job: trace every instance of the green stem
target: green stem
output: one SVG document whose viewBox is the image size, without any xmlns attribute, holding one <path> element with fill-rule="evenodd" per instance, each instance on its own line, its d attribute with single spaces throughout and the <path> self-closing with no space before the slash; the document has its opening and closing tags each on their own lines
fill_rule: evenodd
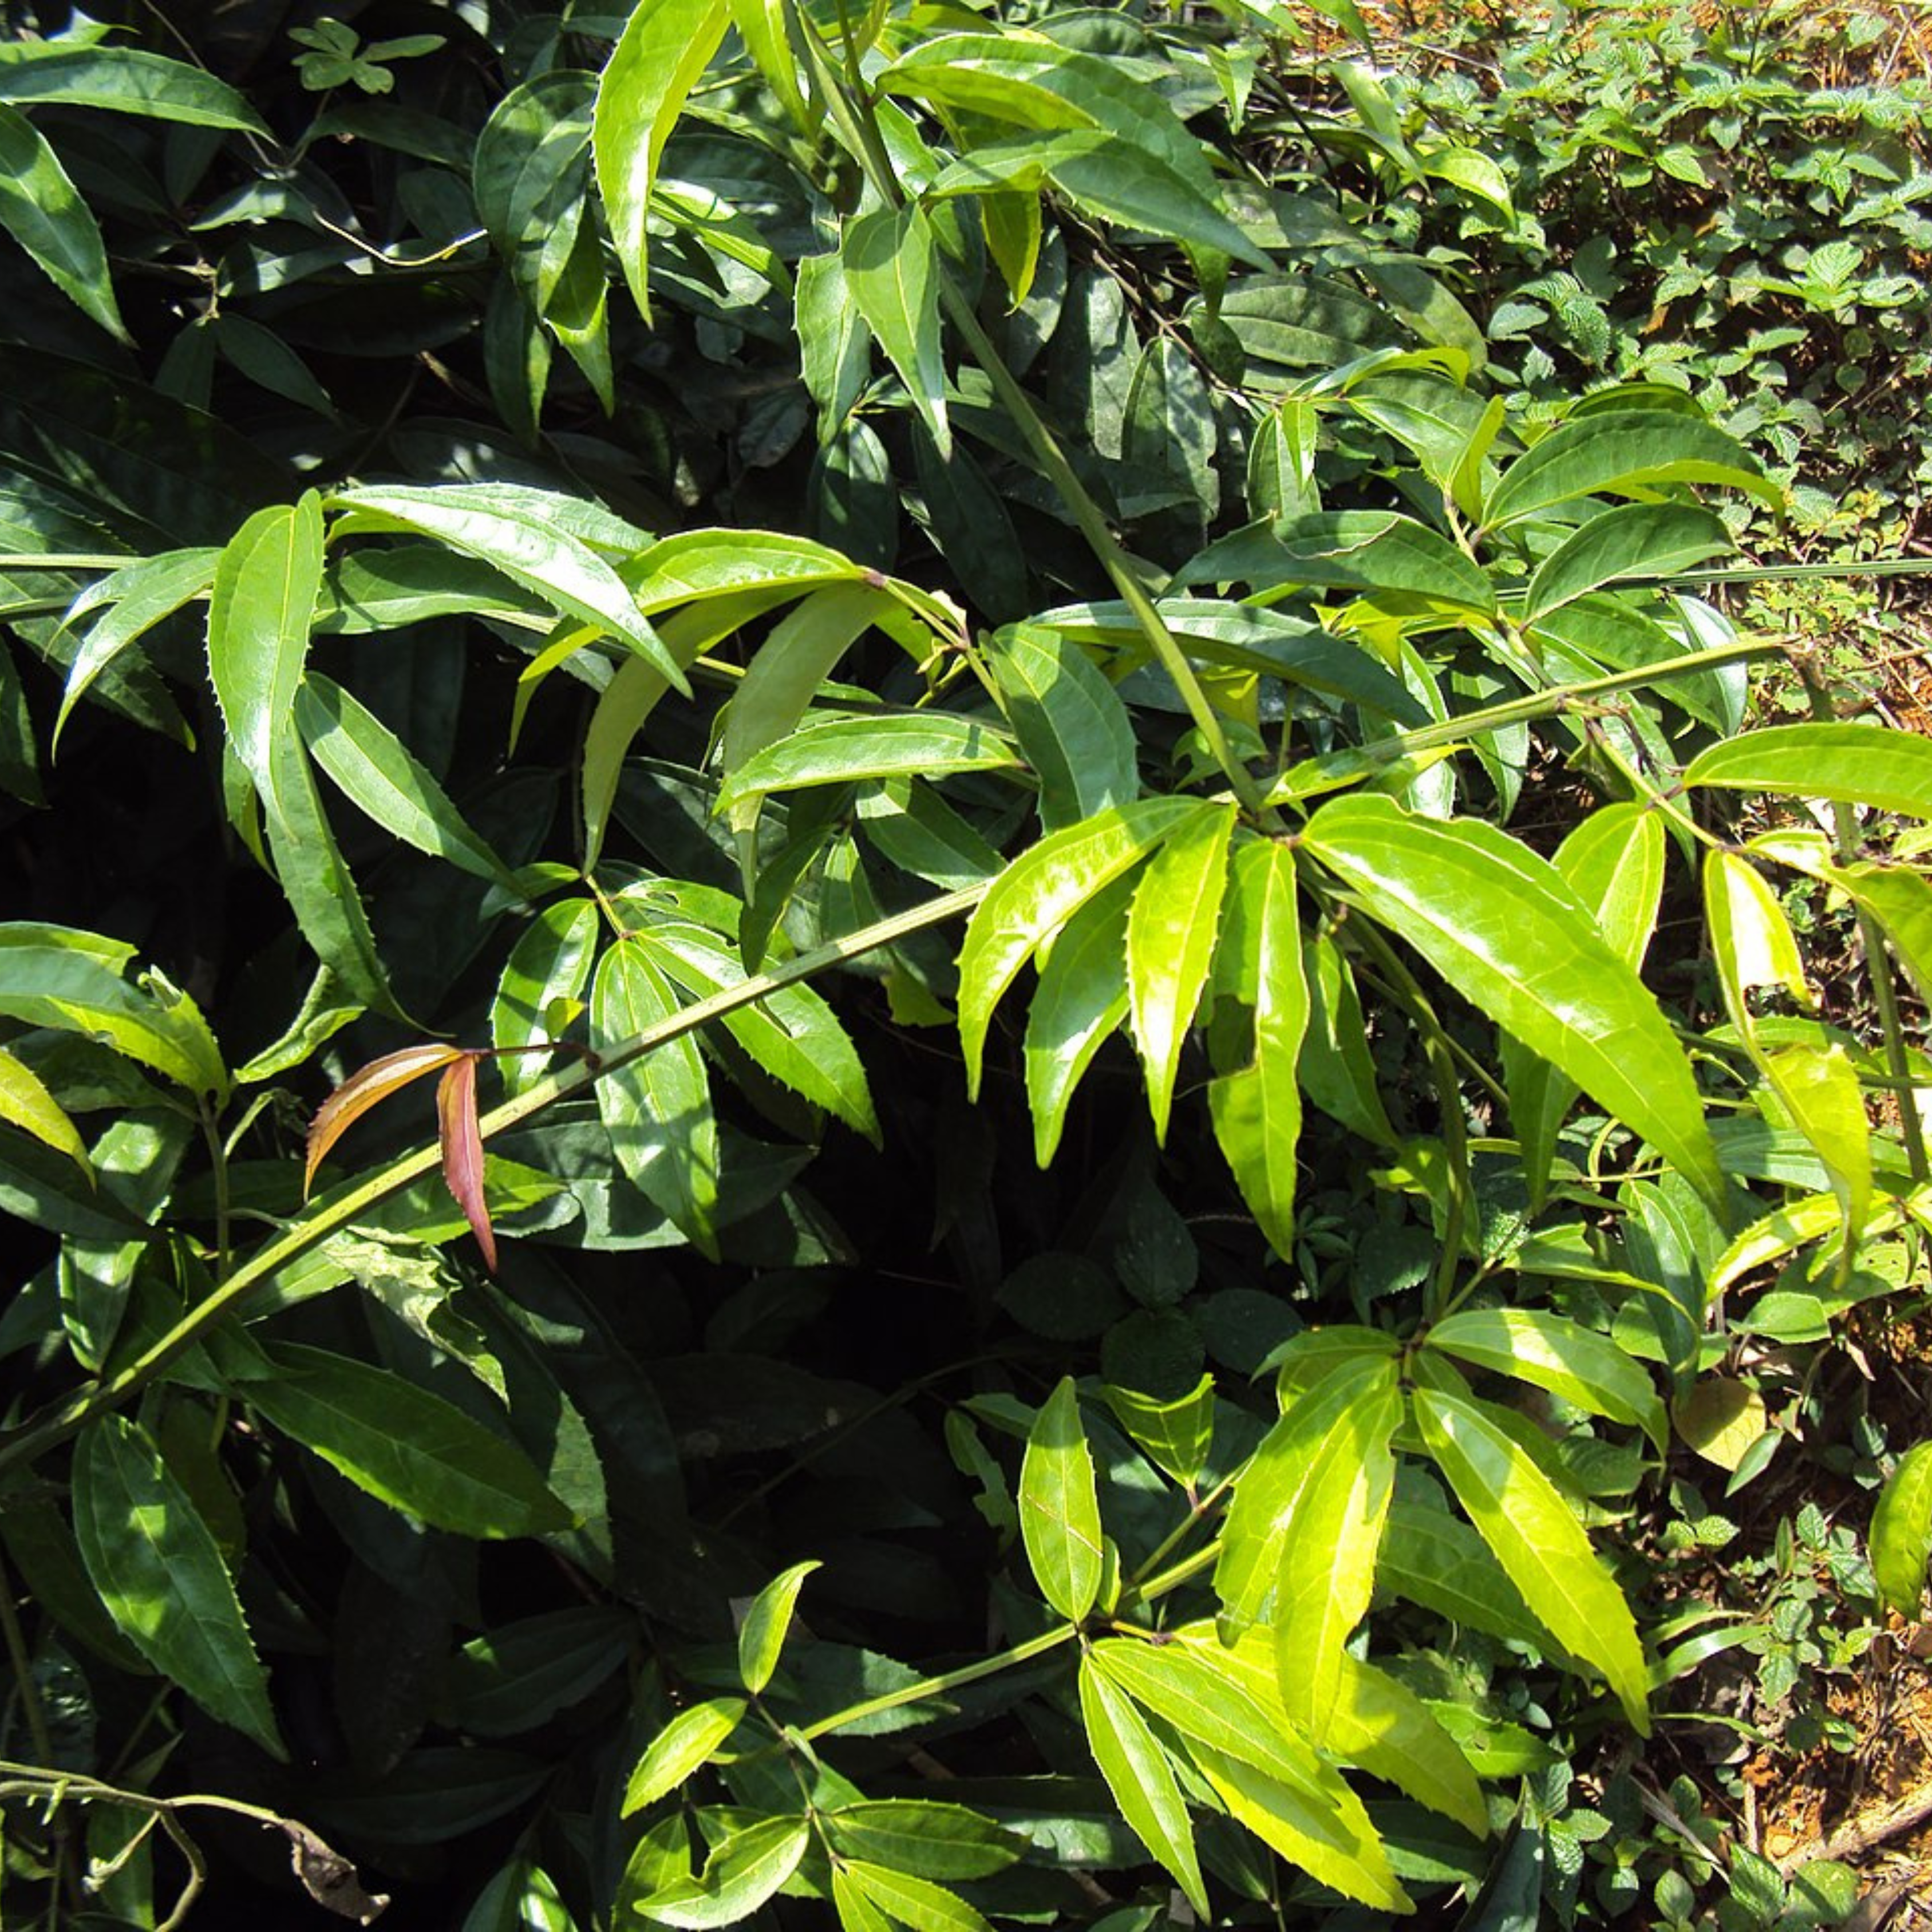
<svg viewBox="0 0 1932 1932">
<path fill-rule="evenodd" d="M 143 1388 L 266 1279 L 410 1184 L 436 1171 L 440 1149 L 434 1143 L 399 1158 L 315 1207 L 251 1256 L 138 1357 L 110 1376 L 76 1390 L 51 1413 L 28 1424 L 0 1443 L 0 1474 L 27 1464 Z M 498 1135 L 551 1106 L 591 1090 L 598 1080 L 663 1045 L 783 988 L 972 910 L 988 890 L 982 883 L 952 892 L 874 923 L 699 1000 L 628 1041 L 597 1062 L 552 1076 L 484 1115 L 480 1129 L 484 1138 Z"/>
<path fill-rule="evenodd" d="M 115 570 L 142 560 L 131 554 L 29 553 L 0 555 L 0 571 L 50 569 L 81 571 Z"/>
<path fill-rule="evenodd" d="M 1149 1600 L 1171 1592 L 1217 1562 L 1222 1547 L 1222 1539 L 1216 1538 L 1207 1545 L 1142 1585 L 1138 1593 L 1142 1600 Z"/>
<path fill-rule="evenodd" d="M 850 1706 L 802 1728 L 797 1735 L 808 1742 L 864 1719 L 937 1696 L 1011 1669 L 1071 1642 L 1079 1635 L 1079 1626 L 1069 1623 L 978 1662 L 924 1679 Z"/>
<path fill-rule="evenodd" d="M 28 1736 L 34 1749 L 44 1760 L 52 1760 L 54 1753 L 44 1708 L 32 1671 L 31 1656 L 26 1646 L 14 1602 L 12 1580 L 3 1562 L 0 1560 L 0 1631 L 21 1701 Z"/>
</svg>

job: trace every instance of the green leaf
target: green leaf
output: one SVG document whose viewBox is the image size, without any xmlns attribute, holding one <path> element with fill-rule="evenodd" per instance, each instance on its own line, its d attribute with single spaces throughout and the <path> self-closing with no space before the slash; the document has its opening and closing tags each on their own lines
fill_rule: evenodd
<svg viewBox="0 0 1932 1932">
<path fill-rule="evenodd" d="M 1590 1546 L 1588 1538 L 1561 1495 L 1521 1447 L 1472 1401 L 1444 1390 L 1419 1387 L 1414 1394 L 1415 1415 L 1426 1448 L 1442 1470 L 1462 1507 L 1530 1606 L 1567 1650 L 1601 1670 L 1640 1735 L 1648 1736 L 1648 1672 L 1629 1606 Z"/>
<path fill-rule="evenodd" d="M 712 1850 L 700 1876 L 680 1880 L 635 1902 L 643 1916 L 662 1924 L 704 1932 L 738 1923 L 776 1894 L 797 1869 L 810 1843 L 811 1828 L 804 1817 L 766 1818 L 727 1837 Z"/>
<path fill-rule="evenodd" d="M 1125 976 L 1126 922 L 1132 881 L 1118 878 L 1079 907 L 1051 944 L 1028 1012 L 1023 1055 L 1028 1100 L 1034 1124 L 1036 1160 L 1042 1168 L 1050 1165 L 1059 1144 L 1074 1090 L 1100 1048 L 1126 1016 L 1129 1003 Z"/>
<path fill-rule="evenodd" d="M 1932 818 L 1932 740 L 1880 724 L 1820 723 L 1765 727 L 1711 746 L 1694 758 L 1682 775 L 1686 786 L 1708 786 L 1860 805 L 1920 818 Z"/>
<path fill-rule="evenodd" d="M 1702 483 L 1743 490 L 1774 508 L 1782 502 L 1782 491 L 1766 476 L 1760 461 L 1736 440 L 1708 424 L 1672 410 L 1631 410 L 1581 415 L 1547 436 L 1506 470 L 1484 506 L 1484 522 L 1490 529 L 1498 529 L 1582 498 L 1602 494 L 1643 497 L 1670 484 Z"/>
<path fill-rule="evenodd" d="M 741 804 L 776 791 L 864 780 L 920 776 L 930 778 L 963 772 L 1012 770 L 1020 764 L 1010 744 L 986 720 L 932 711 L 922 713 L 813 717 L 770 747 L 744 760 L 719 788 L 718 808 L 735 821 Z"/>
<path fill-rule="evenodd" d="M 1368 914 L 1413 945 L 1466 998 L 1644 1137 L 1693 1183 L 1721 1220 L 1729 1214 L 1727 1190 L 1688 1063 L 1653 994 L 1596 932 L 1588 909 L 1554 867 L 1502 831 L 1483 822 L 1414 818 L 1385 797 L 1342 798 L 1322 806 L 1310 822 L 1302 848 L 1338 873 Z"/>
<path fill-rule="evenodd" d="M 1022 1462 L 1018 1499 L 1022 1538 L 1030 1568 L 1042 1594 L 1055 1611 L 1076 1624 L 1083 1621 L 1093 1609 L 1100 1593 L 1106 1562 L 1093 1460 L 1083 1428 L 1075 1384 L 1071 1377 L 1063 1378 L 1034 1420 Z"/>
<path fill-rule="evenodd" d="M 897 209 L 874 211 L 850 220 L 841 236 L 840 258 L 850 297 L 899 375 L 941 455 L 950 453 L 951 436 L 944 396 L 945 378 L 940 324 L 940 278 L 942 274 L 930 224 L 916 202 Z"/>
<path fill-rule="evenodd" d="M 467 824 L 437 782 L 386 726 L 344 688 L 318 673 L 310 672 L 295 694 L 294 720 L 316 761 L 358 809 L 405 843 L 493 884 L 516 890 L 510 869 L 482 837 Z"/>
<path fill-rule="evenodd" d="M 1191 1490 L 1198 1480 L 1211 1448 L 1214 1430 L 1214 1385 L 1212 1376 L 1204 1372 L 1194 1389 L 1184 1396 L 1164 1400 L 1127 1388 L 1109 1384 L 1102 1390 L 1103 1399 L 1130 1438 L 1156 1466 L 1177 1482 Z"/>
<path fill-rule="evenodd" d="M 978 1092 L 986 1032 L 998 1002 L 1030 956 L 1063 927 L 1081 905 L 1139 861 L 1163 838 L 1190 818 L 1219 814 L 1197 800 L 1160 797 L 1110 809 L 1042 840 L 1016 860 L 995 880 L 970 920 L 960 954 L 959 1024 L 970 1096 Z"/>
<path fill-rule="evenodd" d="M 295 733 L 284 731 L 272 742 L 279 811 L 266 814 L 264 827 L 276 874 L 304 940 L 349 993 L 365 1006 L 407 1021 L 389 986 L 386 965 L 376 945 L 358 890 L 328 826 L 308 757 Z"/>
<path fill-rule="evenodd" d="M 1523 1642 L 1547 1652 L 1553 1644 L 1487 1546 L 1466 1524 L 1437 1507 L 1399 1496 L 1392 1505 L 1378 1562 L 1378 1580 L 1396 1594 L 1439 1616 L 1451 1624 L 1464 1624 L 1507 1642 Z"/>
<path fill-rule="evenodd" d="M 702 1251 L 712 1247 L 719 1172 L 718 1138 L 704 1064 L 694 1039 L 686 1033 L 602 1078 L 597 1089 L 599 1111 L 619 1166 L 629 1180 Z M 638 1034 L 675 1016 L 680 1005 L 662 970 L 638 944 L 626 942 L 610 947 L 598 964 L 592 984 L 590 1026 L 593 1048 L 608 1058 Z"/>
<path fill-rule="evenodd" d="M 198 126 L 247 132 L 273 138 L 239 92 L 201 68 L 152 53 L 110 45 L 71 47 L 48 41 L 17 40 L 0 46 L 0 101 L 88 106 Z"/>
<path fill-rule="evenodd" d="M 293 507 L 273 506 L 251 516 L 223 550 L 214 570 L 208 616 L 208 652 L 210 675 L 231 746 L 268 808 L 269 820 L 292 826 L 278 779 L 290 770 L 289 760 L 278 755 L 302 682 L 320 586 L 324 538 L 320 498 L 310 490 Z"/>
<path fill-rule="evenodd" d="M 847 1865 L 841 1862 L 832 1868 L 832 1897 L 842 1932 L 894 1932 L 895 1922 L 872 1900 Z"/>
<path fill-rule="evenodd" d="M 130 340 L 118 311 L 99 227 L 52 147 L 22 113 L 0 101 L 0 226 L 4 226 L 61 290 L 93 321 L 121 341 Z M 3 88 L 6 70 L 0 67 L 0 88 Z"/>
<path fill-rule="evenodd" d="M 1312 1802 L 1301 1790 L 1276 1780 L 1254 1766 L 1202 1746 L 1193 1751 L 1196 1763 L 1229 1814 L 1284 1858 L 1343 1894 L 1385 1911 L 1412 1912 L 1414 1905 L 1396 1880 L 1382 1845 L 1360 1803 L 1335 1773 L 1327 1772 L 1327 1804 Z"/>
<path fill-rule="evenodd" d="M 1091 1646 L 1091 1661 L 1111 1682 L 1188 1739 L 1257 1768 L 1322 1806 L 1330 1802 L 1316 1754 L 1273 1697 L 1256 1694 L 1230 1666 L 1227 1653 L 1218 1645 L 1151 1644 L 1138 1640 L 1108 1639 Z"/>
<path fill-rule="evenodd" d="M 662 152 L 690 94 L 722 41 L 730 15 L 724 0 L 640 0 L 624 28 L 599 82 L 593 122 L 592 144 L 597 181 L 618 258 L 641 314 L 649 321 L 647 218 Z"/>
<path fill-rule="evenodd" d="M 1393 1363 L 1339 1414 L 1326 1433 L 1310 1446 L 1301 1483 L 1282 1521 L 1280 1564 L 1275 1586 L 1274 1621 L 1278 1680 L 1286 1714 L 1318 1744 L 1327 1744 L 1344 1673 L 1344 1645 L 1368 1608 L 1395 1472 L 1388 1440 L 1403 1415 Z"/>
<path fill-rule="evenodd" d="M 1040 779 L 1040 822 L 1047 832 L 1056 831 L 1102 810 L 1132 802 L 1139 790 L 1135 735 L 1126 710 L 1113 687 L 1082 650 L 1056 630 L 1022 623 L 1000 633 L 988 656 L 1005 709 L 1025 757 Z"/>
<path fill-rule="evenodd" d="M 234 1587 L 208 1526 L 145 1432 L 126 1418 L 110 1413 L 92 1424 L 80 1439 L 72 1470 L 75 1530 L 88 1574 L 116 1625 L 142 1656 L 220 1721 L 244 1732 L 279 1761 L 286 1762 L 268 1698 L 267 1677 L 254 1648 Z"/>
<path fill-rule="evenodd" d="M 1494 590 L 1484 573 L 1448 540 L 1414 519 L 1382 512 L 1318 512 L 1238 532 L 1212 544 L 1186 564 L 1172 580 L 1172 586 L 1245 580 L 1258 593 L 1306 585 L 1370 592 L 1377 606 L 1396 611 L 1448 608 L 1491 614 L 1496 608 Z"/>
<path fill-rule="evenodd" d="M 1304 969 L 1310 1009 L 1298 1067 L 1299 1080 L 1310 1100 L 1366 1141 L 1391 1149 L 1400 1142 L 1379 1097 L 1366 1022 L 1349 963 L 1328 934 L 1318 930 L 1304 940 Z"/>
<path fill-rule="evenodd" d="M 148 974 L 140 986 L 130 984 L 122 976 L 133 949 L 76 929 L 37 922 L 0 923 L 0 1015 L 31 1026 L 50 1028 L 94 1040 L 154 1070 L 194 1094 L 226 1098 L 230 1082 L 215 1041 L 193 1000 L 158 974 Z"/>
<path fill-rule="evenodd" d="M 687 1707 L 668 1721 L 646 1749 L 627 1783 L 621 1815 L 627 1818 L 680 1789 L 735 1730 L 748 1706 L 742 1698 L 726 1697 L 707 1700 Z"/>
<path fill-rule="evenodd" d="M 610 564 L 572 530 L 572 499 L 488 483 L 428 486 L 386 485 L 346 490 L 332 494 L 329 507 L 346 512 L 354 528 L 411 530 L 482 561 L 544 600 L 561 615 L 574 616 L 598 633 L 608 632 L 658 668 L 673 688 L 688 696 L 688 682 Z"/>
<path fill-rule="evenodd" d="M 70 664 L 52 735 L 56 747 L 74 704 L 125 650 L 160 621 L 210 587 L 220 551 L 203 548 L 170 551 L 123 566 L 95 580 L 71 605 L 64 622 L 70 628 L 82 616 L 106 606 L 104 614 L 90 628 Z"/>
<path fill-rule="evenodd" d="M 1882 1490 L 1874 1511 L 1869 1538 L 1870 1562 L 1882 1600 L 1909 1622 L 1918 1620 L 1924 1596 L 1928 1554 L 1932 1554 L 1932 1442 L 1917 1444 L 1902 1455 Z"/>
<path fill-rule="evenodd" d="M 1477 1365 L 1546 1388 L 1586 1412 L 1642 1429 L 1661 1454 L 1668 1448 L 1668 1424 L 1661 1400 L 1645 1368 L 1613 1343 L 1569 1318 L 1542 1310 L 1497 1308 L 1460 1310 L 1430 1330 L 1426 1345 Z"/>
<path fill-rule="evenodd" d="M 1317 1448 L 1343 1414 L 1372 1394 L 1390 1378 L 1394 1343 L 1375 1336 L 1370 1353 L 1354 1348 L 1320 1371 L 1264 1436 L 1236 1478 L 1234 1497 L 1224 1522 L 1221 1550 L 1214 1573 L 1214 1588 L 1224 1606 L 1224 1627 L 1234 1634 L 1261 1619 L 1280 1579 L 1286 1529 Z"/>
<path fill-rule="evenodd" d="M 1156 1141 L 1165 1142 L 1181 1049 L 1206 984 L 1219 927 L 1237 807 L 1204 806 L 1174 829 L 1157 848 L 1135 890 L 1126 922 L 1126 966 L 1132 1029 L 1143 1065 Z"/>
<path fill-rule="evenodd" d="M 817 1560 L 807 1560 L 789 1568 L 762 1589 L 746 1610 L 738 1632 L 738 1660 L 740 1678 L 748 1690 L 755 1696 L 766 1688 L 776 1669 L 790 1624 L 797 1597 L 806 1577 L 823 1565 Z"/>
<path fill-rule="evenodd" d="M 1631 503 L 1611 508 L 1584 524 L 1538 566 L 1526 590 L 1521 621 L 1532 623 L 1556 609 L 1610 583 L 1670 576 L 1710 557 L 1729 554 L 1736 546 L 1726 526 L 1716 514 L 1697 507 L 1674 504 Z"/>
<path fill-rule="evenodd" d="M 823 1814 L 827 1840 L 841 1855 L 932 1880 L 968 1880 L 990 1876 L 1014 1864 L 1026 1849 L 1025 1841 L 992 1820 L 960 1804 L 910 1798 L 850 1803 Z"/>
<path fill-rule="evenodd" d="M 923 1877 L 862 1861 L 854 1861 L 848 1868 L 850 1878 L 870 1902 L 913 1932 L 992 1932 L 987 1919 L 952 1892 Z"/>
<path fill-rule="evenodd" d="M 1210 1916 L 1185 1804 L 1167 1754 L 1132 1701 L 1110 1680 L 1089 1652 L 1081 1659 L 1078 1682 L 1082 1712 L 1090 1748 L 1121 1815 L 1153 1857 L 1173 1876 L 1202 1918 Z"/>
<path fill-rule="evenodd" d="M 1292 1251 L 1301 1114 L 1301 1060 L 1311 1009 L 1298 913 L 1293 856 L 1288 847 L 1265 840 L 1241 845 L 1234 853 L 1231 893 L 1216 958 L 1215 974 L 1252 1012 L 1253 1052 L 1248 1064 L 1213 1081 L 1208 1095 L 1215 1135 L 1251 1214 L 1276 1252 L 1286 1258 Z"/>
<path fill-rule="evenodd" d="M 1342 1759 L 1399 1787 L 1420 1803 L 1452 1819 L 1479 1839 L 1490 1835 L 1487 1810 L 1480 1784 L 1467 1758 L 1418 1697 L 1397 1678 L 1346 1653 L 1328 1735 L 1328 1747 Z"/>
<path fill-rule="evenodd" d="M 1754 989 L 1771 986 L 1788 994 L 1807 1009 L 1814 1004 L 1796 934 L 1768 880 L 1746 858 L 1715 848 L 1706 855 L 1703 877 L 1707 924 L 1720 987 L 1739 1036 L 1796 1126 L 1824 1162 L 1844 1214 L 1847 1238 L 1846 1264 L 1870 1213 L 1874 1179 L 1870 1130 L 1858 1076 L 1842 1044 L 1796 1044 L 1774 1048 L 1764 1037 L 1748 997 Z"/>
<path fill-rule="evenodd" d="M 1660 815 L 1632 801 L 1610 805 L 1589 814 L 1567 835 L 1554 856 L 1555 866 L 1594 914 L 1598 929 L 1610 947 L 1634 968 L 1640 968 L 1655 927 L 1664 882 L 1665 845 Z M 1577 1094 L 1575 1084 L 1507 1034 L 1502 1040 L 1502 1061 L 1532 1206 L 1540 1208 L 1545 1198 L 1559 1130 Z"/>
<path fill-rule="evenodd" d="M 74 1160 L 92 1184 L 93 1174 L 85 1145 L 71 1120 L 36 1074 L 14 1055 L 0 1048 L 0 1119 L 25 1131 Z"/>
<path fill-rule="evenodd" d="M 442 1682 L 443 1707 L 454 1728 L 490 1737 L 525 1734 L 589 1697 L 619 1674 L 638 1639 L 634 1615 L 620 1605 L 589 1604 L 502 1622 L 464 1645 L 451 1660 Z"/>
<path fill-rule="evenodd" d="M 794 730 L 823 684 L 855 640 L 886 614 L 891 601 L 884 592 L 866 583 L 842 582 L 812 591 L 776 626 L 753 657 L 725 714 L 721 765 L 728 788 L 748 760 L 780 743 Z M 741 796 L 734 792 L 727 817 L 734 830 L 745 834 L 757 823 L 763 792 L 755 788 Z"/>
<path fill-rule="evenodd" d="M 504 968 L 491 1010 L 491 1037 L 498 1047 L 515 1048 L 553 1037 L 553 1012 L 579 1000 L 589 980 L 601 928 L 596 905 L 587 898 L 557 901 L 538 913 L 514 946 Z M 512 1094 L 525 1090 L 542 1076 L 547 1056 L 511 1052 L 497 1062 L 506 1091 Z"/>
<path fill-rule="evenodd" d="M 822 995 L 807 984 L 783 987 L 725 1016 L 722 1023 L 764 1072 L 844 1122 L 878 1146 L 881 1135 L 862 1064 L 848 1035 Z M 666 921 L 644 928 L 629 943 L 648 948 L 656 964 L 688 992 L 700 998 L 741 983 L 745 976 L 742 960 L 710 932 L 697 926 Z"/>
<path fill-rule="evenodd" d="M 239 1385 L 238 1393 L 280 1430 L 310 1449 L 365 1492 L 431 1526 L 476 1539 L 535 1536 L 570 1527 L 572 1519 L 520 1448 L 448 1402 L 376 1366 L 307 1346 L 277 1342 L 266 1346 L 274 1373 Z"/>
</svg>

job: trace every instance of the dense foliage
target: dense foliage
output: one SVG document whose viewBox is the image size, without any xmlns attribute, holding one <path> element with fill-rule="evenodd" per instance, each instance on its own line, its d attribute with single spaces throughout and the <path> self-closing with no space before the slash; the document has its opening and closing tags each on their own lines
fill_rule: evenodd
<svg viewBox="0 0 1932 1932">
<path fill-rule="evenodd" d="M 242 1910 L 464 1926 L 908 1925 L 1370 1923 L 1472 1898 L 1480 1925 L 1688 1916 L 1714 1872 L 1727 1925 L 1842 1916 L 1850 1874 L 1721 1850 L 1680 1868 L 1648 1838 L 1628 1755 L 1714 1657 L 1773 1652 L 1770 1625 L 1673 1600 L 1664 1552 L 1616 1534 L 1690 1455 L 1743 1486 L 1792 1440 L 1733 1367 L 1740 1342 L 1806 1343 L 1919 1273 L 1931 1208 L 1907 1005 L 1932 982 L 1932 744 L 1834 710 L 1815 664 L 1785 673 L 1810 718 L 1757 723 L 1748 674 L 1779 650 L 1725 614 L 1737 544 L 1777 544 L 1791 509 L 1829 536 L 1856 483 L 1908 528 L 1924 485 L 1880 393 L 1924 368 L 1923 174 L 1906 89 L 1827 110 L 1766 52 L 1659 13 L 1651 34 L 1502 45 L 1492 80 L 1376 74 L 1355 11 L 652 0 L 614 15 L 472 4 L 293 25 L 226 9 L 112 28 L 16 8 L 0 52 L 10 302 L 0 342 L 0 765 L 22 888 L 0 929 L 0 1208 L 20 1222 L 0 1338 L 7 1923 L 144 1927 Z M 1912 1454 L 1881 1508 L 1871 1595 L 1916 1613 L 1932 1538 L 1932 1459 Z M 1791 890 L 1859 933 L 1870 1036 L 1821 1015 Z M 1551 134 L 1587 86 L 1564 62 L 1628 69 L 1588 122 Z M 1720 149 L 1750 188 L 1694 230 L 1714 182 Z M 1835 390 L 1883 459 L 1831 429 Z M 1811 217 L 1869 236 L 1830 256 Z"/>
</svg>

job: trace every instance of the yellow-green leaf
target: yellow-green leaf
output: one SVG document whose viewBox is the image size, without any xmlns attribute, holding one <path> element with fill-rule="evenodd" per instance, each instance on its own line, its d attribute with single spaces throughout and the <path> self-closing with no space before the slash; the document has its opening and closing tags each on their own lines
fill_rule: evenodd
<svg viewBox="0 0 1932 1932">
<path fill-rule="evenodd" d="M 1022 1462 L 1018 1496 L 1023 1544 L 1036 1581 L 1048 1604 L 1062 1616 L 1077 1623 L 1088 1616 L 1098 1596 L 1106 1564 L 1093 1461 L 1082 1424 L 1075 1383 L 1064 1377 L 1034 1419 Z"/>
</svg>

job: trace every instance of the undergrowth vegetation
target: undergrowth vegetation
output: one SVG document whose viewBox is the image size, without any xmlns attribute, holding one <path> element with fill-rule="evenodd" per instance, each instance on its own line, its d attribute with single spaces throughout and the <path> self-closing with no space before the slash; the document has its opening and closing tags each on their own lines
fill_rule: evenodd
<svg viewBox="0 0 1932 1932">
<path fill-rule="evenodd" d="M 1886 722 L 1928 478 L 1913 413 L 1928 356 L 1924 46 L 1894 17 L 1631 4 L 1432 23 L 1249 0 L 1190 8 L 650 0 L 625 13 L 472 1 L 332 17 L 9 8 L 0 64 L 8 305 L 0 326 L 0 772 L 15 891 L 0 928 L 0 1208 L 10 1216 L 0 1460 L 0 1907 L 10 1928 L 358 1921 L 510 1928 L 1276 1925 L 1835 1924 L 1858 1886 L 1820 1833 L 1785 1856 L 1760 1833 L 1756 1792 L 1783 1766 L 1862 1746 L 1838 1687 L 1921 1606 L 1932 1502 L 1910 1343 L 1931 1225 L 1920 1014 L 1932 974 L 1932 742 Z"/>
</svg>

